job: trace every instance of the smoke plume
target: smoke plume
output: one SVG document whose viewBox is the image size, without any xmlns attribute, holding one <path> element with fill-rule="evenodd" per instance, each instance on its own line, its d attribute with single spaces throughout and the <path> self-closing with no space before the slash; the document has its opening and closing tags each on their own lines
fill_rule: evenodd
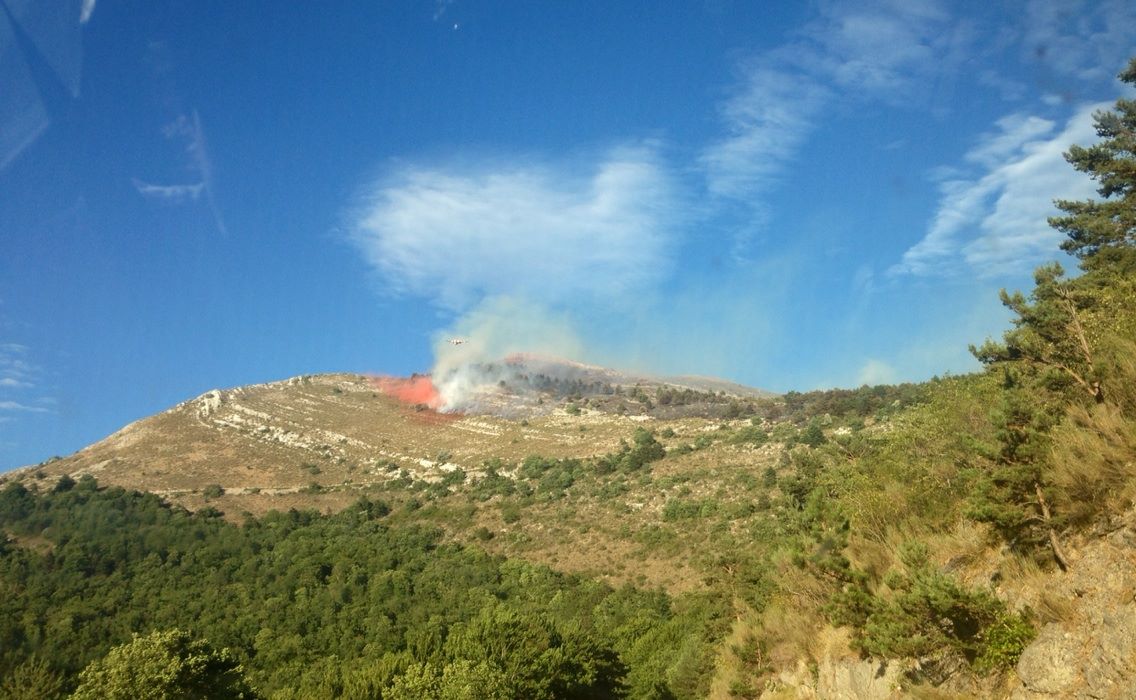
<svg viewBox="0 0 1136 700">
<path fill-rule="evenodd" d="M 569 317 L 548 312 L 540 306 L 508 297 L 497 297 L 486 300 L 460 319 L 451 329 L 437 335 L 434 342 L 435 362 L 431 375 L 439 395 L 442 411 L 461 411 L 476 408 L 482 398 L 495 392 L 502 382 L 508 382 L 516 372 L 517 356 L 523 354 L 552 357 L 572 360 L 584 357 L 583 346 Z M 513 362 L 504 361 L 512 356 Z"/>
</svg>

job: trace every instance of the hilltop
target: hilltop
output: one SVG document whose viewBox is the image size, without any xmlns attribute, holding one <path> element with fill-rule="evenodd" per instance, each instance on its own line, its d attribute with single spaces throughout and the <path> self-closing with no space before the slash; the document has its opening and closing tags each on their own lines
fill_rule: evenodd
<svg viewBox="0 0 1136 700">
<path fill-rule="evenodd" d="M 429 398 L 406 393 L 406 387 L 426 387 L 427 395 L 434 391 L 426 374 L 404 379 L 350 374 L 307 375 L 276 382 L 210 391 L 153 416 L 135 422 L 72 455 L 28 468 L 50 476 L 89 474 L 108 484 L 122 484 L 177 498 L 217 483 L 232 495 L 283 496 L 316 485 L 329 490 L 371 487 L 392 478 L 391 471 L 407 470 L 414 478 L 430 481 L 459 468 L 476 475 L 485 461 L 495 458 L 510 461 L 534 454 L 555 457 L 589 457 L 613 449 L 632 427 L 657 418 L 735 418 L 754 415 L 760 406 L 772 405 L 773 394 L 724 381 L 705 378 L 664 379 L 553 359 L 515 356 L 497 364 L 477 366 L 474 371 L 493 374 L 495 381 L 468 390 L 463 410 L 443 412 L 428 407 Z"/>
</svg>

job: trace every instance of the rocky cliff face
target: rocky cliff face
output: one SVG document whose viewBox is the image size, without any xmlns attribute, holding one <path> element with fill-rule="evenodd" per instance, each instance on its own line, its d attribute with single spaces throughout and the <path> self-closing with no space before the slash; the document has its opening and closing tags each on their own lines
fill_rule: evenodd
<svg viewBox="0 0 1136 700">
<path fill-rule="evenodd" d="M 1119 699 L 1136 697 L 1136 512 L 1130 512 L 1114 524 L 1112 532 L 1083 546 L 1066 574 L 1053 577 L 1049 597 L 1067 604 L 1065 618 L 1045 625 L 1034 642 L 1024 652 L 1016 668 L 1020 683 L 1009 696 L 1015 700 L 1047 700 L 1061 698 Z"/>
<path fill-rule="evenodd" d="M 919 663 L 911 661 L 888 662 L 872 659 L 858 659 L 839 649 L 831 649 L 812 668 L 801 662 L 796 670 L 781 673 L 761 695 L 762 700 L 809 698 L 817 700 L 897 700 L 910 697 L 961 698 L 1008 698 L 1012 700 L 1129 700 L 1136 697 L 1136 509 L 1114 520 L 1104 534 L 1090 537 L 1073 549 L 1074 556 L 1068 571 L 1041 576 L 1009 595 L 1018 606 L 1029 606 L 1053 621 L 1043 624 L 1036 639 L 1025 649 L 1014 672 L 1005 677 L 973 678 L 962 662 L 930 696 L 911 691 L 906 677 L 919 674 Z"/>
</svg>

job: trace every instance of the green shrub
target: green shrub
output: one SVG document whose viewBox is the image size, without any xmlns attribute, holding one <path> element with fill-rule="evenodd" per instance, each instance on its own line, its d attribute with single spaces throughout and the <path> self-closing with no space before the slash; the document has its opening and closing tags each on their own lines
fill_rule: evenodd
<svg viewBox="0 0 1136 700">
<path fill-rule="evenodd" d="M 736 444 L 747 444 L 757 446 L 765 445 L 768 442 L 769 436 L 767 432 L 759 426 L 749 425 L 741 428 L 736 431 L 730 439 L 730 442 Z"/>
<path fill-rule="evenodd" d="M 672 498 L 665 503 L 662 513 L 664 520 L 669 521 L 688 519 L 707 518 L 717 513 L 722 506 L 716 499 L 710 498 L 695 500 L 684 500 L 676 498 Z"/>
<path fill-rule="evenodd" d="M 501 510 L 501 516 L 503 521 L 507 524 L 512 524 L 518 522 L 521 518 L 521 507 L 516 503 L 507 503 L 502 505 Z"/>
<path fill-rule="evenodd" d="M 849 568 L 843 576 L 847 582 L 828 607 L 829 619 L 836 624 L 849 625 L 855 630 L 854 645 L 865 653 L 884 658 L 919 658 L 950 650 L 961 655 L 979 671 L 985 673 L 1012 667 L 1035 632 L 1024 617 L 1007 611 L 1003 602 L 986 590 L 966 587 L 949 575 L 930 566 L 926 545 L 912 542 L 902 547 L 901 554 L 904 570 L 888 573 L 882 593 L 873 594 L 866 586 L 867 576 Z"/>
<path fill-rule="evenodd" d="M 822 429 L 819 419 L 813 419 L 801 433 L 798 439 L 799 442 L 810 447 L 818 447 L 827 441 Z"/>
<path fill-rule="evenodd" d="M 637 427 L 633 435 L 633 444 L 629 445 L 626 441 L 621 441 L 620 449 L 616 452 L 608 454 L 596 459 L 595 465 L 596 474 L 607 474 L 617 470 L 626 471 L 637 471 L 666 456 L 666 450 L 655 438 L 651 432 L 641 427 Z"/>
<path fill-rule="evenodd" d="M 440 482 L 444 486 L 455 486 L 465 483 L 467 474 L 461 468 L 456 468 L 451 471 L 445 473 Z"/>
<path fill-rule="evenodd" d="M 1014 667 L 1025 648 L 1036 637 L 1036 631 L 1022 615 L 1003 612 L 994 623 L 988 626 L 984 632 L 982 647 L 975 661 L 975 668 L 982 673 L 988 673 L 1010 669 Z"/>
</svg>

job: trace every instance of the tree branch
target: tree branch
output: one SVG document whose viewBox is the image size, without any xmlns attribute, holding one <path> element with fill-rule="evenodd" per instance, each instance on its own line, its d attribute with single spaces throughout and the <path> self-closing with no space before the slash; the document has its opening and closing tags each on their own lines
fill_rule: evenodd
<svg viewBox="0 0 1136 700">
<path fill-rule="evenodd" d="M 1059 289 L 1058 293 L 1065 306 L 1070 318 L 1070 324 L 1084 357 L 1085 363 L 1091 376 L 1095 372 L 1092 353 L 1076 307 L 1068 294 L 1067 290 Z M 1100 403 L 1104 401 L 1103 389 L 1099 381 L 1086 382 L 1082 379 L 1082 384 L 1084 384 L 1096 401 Z"/>
<path fill-rule="evenodd" d="M 1068 559 L 1058 538 L 1051 524 L 1051 517 L 1048 505 L 1041 488 L 1039 484 L 1035 482 L 1035 491 L 1038 503 L 1042 512 L 1042 519 L 1046 524 L 1049 542 L 1055 558 L 1060 568 L 1065 571 L 1069 568 Z"/>
</svg>

